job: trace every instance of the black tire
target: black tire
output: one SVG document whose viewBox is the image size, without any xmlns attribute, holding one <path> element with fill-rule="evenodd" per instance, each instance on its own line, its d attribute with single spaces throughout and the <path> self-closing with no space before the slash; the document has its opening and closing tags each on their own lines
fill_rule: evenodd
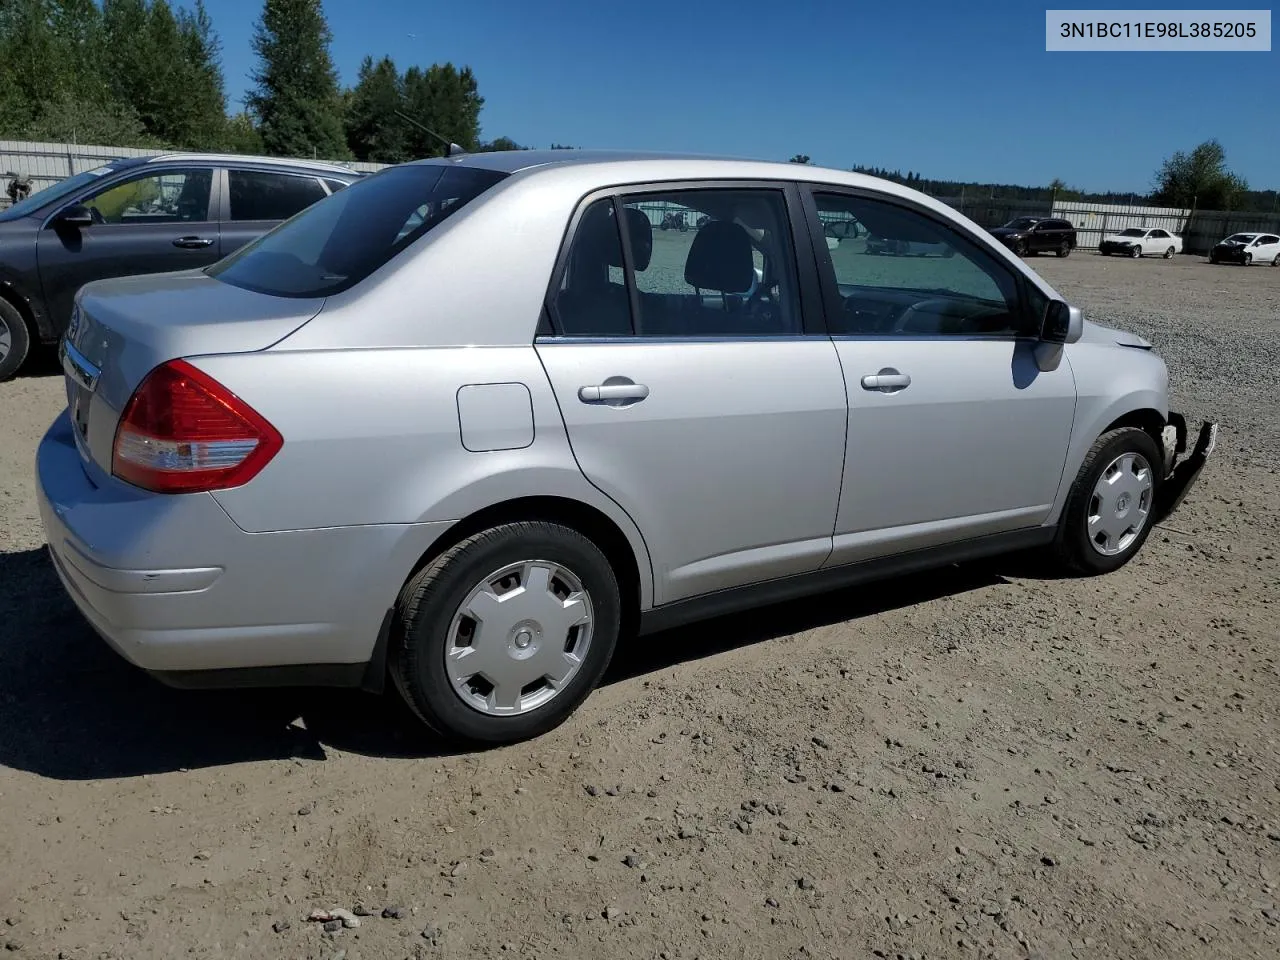
<svg viewBox="0 0 1280 960">
<path fill-rule="evenodd" d="M 1141 246 L 1134 244 L 1130 249 L 1130 254 L 1129 254 L 1131 258 L 1141 258 L 1142 254 Z"/>
<path fill-rule="evenodd" d="M 1243 257 L 1242 266 L 1250 266 L 1252 263 L 1253 255 L 1249 253 L 1245 253 Z"/>
<path fill-rule="evenodd" d="M 7 348 L 0 345 L 0 382 L 9 380 L 16 374 L 25 360 L 30 349 L 30 332 L 22 315 L 10 302 L 0 296 L 0 343 L 8 342 Z"/>
<path fill-rule="evenodd" d="M 1167 248 L 1163 256 L 1164 259 L 1172 259 L 1175 253 L 1175 249 L 1171 246 L 1172 247 Z"/>
<path fill-rule="evenodd" d="M 1072 244 L 1068 241 L 1063 241 L 1057 249 L 1056 254 L 1059 258 L 1065 258 L 1069 256 L 1072 250 Z"/>
<path fill-rule="evenodd" d="M 1069 493 L 1059 524 L 1052 552 L 1058 565 L 1067 572 L 1082 575 L 1094 575 L 1112 572 L 1123 566 L 1140 551 L 1151 530 L 1153 511 L 1149 510 L 1145 524 L 1131 543 L 1122 551 L 1109 557 L 1100 553 L 1089 540 L 1087 524 L 1094 488 L 1103 472 L 1116 458 L 1127 452 L 1139 453 L 1145 459 L 1153 475 L 1151 506 L 1157 501 L 1162 477 L 1163 454 L 1155 440 L 1141 428 L 1123 427 L 1107 432 L 1098 438 L 1087 453 Z"/>
<path fill-rule="evenodd" d="M 1013 251 L 1017 256 L 1024 257 L 1029 254 L 1029 249 L 1027 243 L 1024 241 L 1016 241 Z"/>
<path fill-rule="evenodd" d="M 1217 255 L 1212 252 L 1209 257 L 1209 263 L 1213 265 L 1217 265 L 1219 263 L 1219 259 Z"/>
<path fill-rule="evenodd" d="M 607 669 L 617 642 L 621 621 L 621 600 L 617 579 L 604 553 L 586 537 L 571 528 L 544 521 L 522 521 L 497 526 L 462 540 L 413 577 L 401 591 L 389 653 L 392 678 L 410 708 L 432 729 L 450 741 L 492 745 L 518 742 L 542 735 L 558 726 L 587 698 Z M 510 716 L 494 716 L 468 705 L 455 690 L 445 670 L 446 645 L 453 618 L 471 590 L 489 574 L 511 563 L 539 558 L 563 565 L 577 577 L 591 600 L 594 617 L 592 638 L 581 666 L 551 700 L 526 712 Z"/>
<path fill-rule="evenodd" d="M 1271 262 L 1271 267 L 1280 267 L 1280 254 L 1277 254 Z"/>
</svg>

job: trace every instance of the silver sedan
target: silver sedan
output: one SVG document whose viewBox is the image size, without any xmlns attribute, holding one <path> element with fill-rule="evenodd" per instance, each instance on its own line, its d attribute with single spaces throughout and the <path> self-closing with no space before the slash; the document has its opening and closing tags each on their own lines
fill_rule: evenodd
<svg viewBox="0 0 1280 960">
<path fill-rule="evenodd" d="M 495 743 L 534 737 L 563 721 L 600 681 L 618 642 L 701 617 L 1013 549 L 1040 548 L 1071 573 L 1106 574 L 1133 558 L 1158 520 L 1176 507 L 1211 453 L 1217 425 L 1206 422 L 1192 448 L 1184 418 L 1169 410 L 1166 366 L 1141 338 L 1095 325 L 975 224 L 921 193 L 861 175 L 790 164 L 558 150 L 454 157 L 392 167 L 323 200 L 226 259 L 202 270 L 97 282 L 82 288 L 61 351 L 69 403 L 40 444 L 36 474 L 50 551 L 65 587 L 89 622 L 122 656 L 173 685 L 330 684 L 381 690 L 388 676 L 424 721 L 450 738 Z M 868 255 L 869 236 L 942 251 L 942 256 L 891 258 Z M 823 223 L 854 224 L 832 238 Z"/>
</svg>

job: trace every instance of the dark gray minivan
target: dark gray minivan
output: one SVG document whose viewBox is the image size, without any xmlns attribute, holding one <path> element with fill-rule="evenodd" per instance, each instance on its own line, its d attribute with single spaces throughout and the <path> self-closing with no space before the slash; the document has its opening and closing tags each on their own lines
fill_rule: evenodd
<svg viewBox="0 0 1280 960">
<path fill-rule="evenodd" d="M 210 265 L 316 201 L 354 182 L 361 174 L 336 164 L 234 155 L 168 154 L 118 160 L 73 176 L 31 195 L 0 213 L 0 382 L 13 376 L 22 365 L 33 342 L 55 342 L 67 326 L 76 290 L 89 281 L 113 277 L 182 270 Z"/>
</svg>

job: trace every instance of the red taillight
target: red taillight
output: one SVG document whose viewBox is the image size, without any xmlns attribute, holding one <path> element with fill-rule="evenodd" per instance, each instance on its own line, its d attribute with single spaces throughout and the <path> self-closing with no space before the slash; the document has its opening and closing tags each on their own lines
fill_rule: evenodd
<svg viewBox="0 0 1280 960">
<path fill-rule="evenodd" d="M 158 493 L 188 493 L 230 488 L 248 483 L 274 456 L 284 443 L 282 437 L 266 420 L 223 385 L 182 360 L 167 362 L 151 371 L 135 391 L 122 414 L 114 439 L 112 471 L 117 478 Z"/>
</svg>

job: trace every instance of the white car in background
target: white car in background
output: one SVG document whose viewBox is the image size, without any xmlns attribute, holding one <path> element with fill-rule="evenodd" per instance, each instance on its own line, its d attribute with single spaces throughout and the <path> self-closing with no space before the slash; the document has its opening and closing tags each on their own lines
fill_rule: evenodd
<svg viewBox="0 0 1280 960">
<path fill-rule="evenodd" d="M 1248 266 L 1254 263 L 1260 263 L 1280 267 L 1280 235 L 1272 233 L 1238 233 L 1228 237 L 1214 246 L 1209 255 L 1210 263 L 1235 263 Z"/>
<path fill-rule="evenodd" d="M 1121 254 L 1136 258 L 1148 255 L 1159 255 L 1168 260 L 1182 251 L 1183 246 L 1181 237 L 1161 228 L 1134 227 L 1123 230 L 1118 233 L 1104 236 L 1099 246 L 1099 252 L 1103 255 Z"/>
</svg>

